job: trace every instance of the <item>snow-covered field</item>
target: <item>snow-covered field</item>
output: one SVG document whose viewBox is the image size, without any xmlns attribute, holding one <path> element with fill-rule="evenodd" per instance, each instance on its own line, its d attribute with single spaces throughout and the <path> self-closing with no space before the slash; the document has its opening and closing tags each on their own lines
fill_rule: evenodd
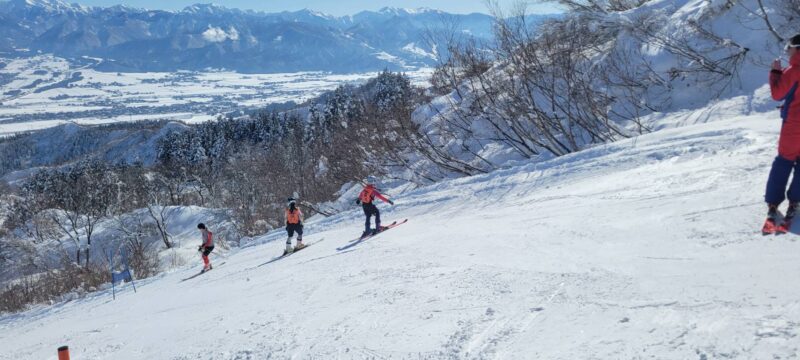
<svg viewBox="0 0 800 360">
<path fill-rule="evenodd" d="M 79 65 L 57 57 L 43 55 L 31 58 L 0 60 L 0 89 L 0 136 L 18 132 L 38 130 L 71 121 L 82 124 L 95 124 L 148 119 L 170 119 L 193 123 L 214 119 L 217 115 L 237 111 L 261 108 L 273 103 L 281 103 L 290 101 L 301 102 L 346 83 L 359 83 L 377 75 L 373 72 L 346 75 L 317 72 L 274 74 L 244 74 L 232 72 L 118 73 L 92 70 L 92 63 Z M 416 84 L 426 83 L 432 69 L 424 68 L 407 73 Z"/>
<path fill-rule="evenodd" d="M 200 264 L 138 283 L 138 294 L 128 288 L 112 302 L 110 292 L 0 318 L 0 359 L 56 359 L 56 347 L 69 344 L 74 359 L 340 359 L 460 358 L 497 359 L 783 359 L 800 357 L 800 260 L 800 245 L 795 234 L 765 238 L 759 232 L 764 210 L 762 194 L 780 123 L 776 112 L 743 116 L 711 116 L 710 122 L 671 129 L 598 147 L 543 163 L 520 166 L 485 175 L 443 182 L 396 196 L 395 208 L 383 207 L 384 222 L 408 217 L 409 223 L 341 251 L 359 234 L 364 223 L 359 209 L 308 224 L 306 239 L 313 246 L 289 258 L 267 263 L 283 249 L 283 234 L 269 235 L 224 258 L 212 258 L 218 268 L 195 279 L 180 281 L 198 271 Z"/>
</svg>

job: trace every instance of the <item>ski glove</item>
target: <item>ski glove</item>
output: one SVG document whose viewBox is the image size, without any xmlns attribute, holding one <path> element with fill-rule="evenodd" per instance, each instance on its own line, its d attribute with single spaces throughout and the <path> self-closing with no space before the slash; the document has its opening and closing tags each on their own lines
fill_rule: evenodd
<svg viewBox="0 0 800 360">
<path fill-rule="evenodd" d="M 201 252 L 203 251 L 203 246 L 202 245 L 198 247 L 198 251 Z"/>
<path fill-rule="evenodd" d="M 356 199 L 356 201 L 355 201 L 357 205 L 361 205 L 361 200 L 360 199 Z"/>
<path fill-rule="evenodd" d="M 389 204 L 393 206 L 394 204 L 395 203 L 391 200 L 387 201 L 389 202 Z"/>
</svg>

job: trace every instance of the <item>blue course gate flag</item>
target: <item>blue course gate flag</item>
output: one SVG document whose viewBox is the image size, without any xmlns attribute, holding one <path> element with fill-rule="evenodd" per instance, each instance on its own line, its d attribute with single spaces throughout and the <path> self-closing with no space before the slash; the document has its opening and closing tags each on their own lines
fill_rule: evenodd
<svg viewBox="0 0 800 360">
<path fill-rule="evenodd" d="M 115 285 L 116 284 L 123 281 L 128 282 L 133 280 L 129 269 L 125 269 L 124 271 L 118 272 L 113 272 L 112 275 L 112 281 Z"/>
<path fill-rule="evenodd" d="M 113 271 L 113 262 L 114 255 L 111 251 L 109 254 L 109 260 L 112 279 L 112 293 L 114 300 L 116 296 L 116 292 L 115 285 L 121 282 L 130 282 L 135 292 L 136 290 L 134 281 L 133 276 L 128 265 L 127 258 L 123 251 L 123 262 L 125 266 L 125 270 L 117 272 Z"/>
</svg>

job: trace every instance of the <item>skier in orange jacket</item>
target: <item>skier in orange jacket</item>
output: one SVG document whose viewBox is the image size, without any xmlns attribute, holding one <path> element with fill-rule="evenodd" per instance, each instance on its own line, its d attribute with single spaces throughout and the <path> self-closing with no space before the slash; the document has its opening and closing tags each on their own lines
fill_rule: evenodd
<svg viewBox="0 0 800 360">
<path fill-rule="evenodd" d="M 377 190 L 374 184 L 374 179 L 369 178 L 367 183 L 359 195 L 358 199 L 356 201 L 357 204 L 361 204 L 366 218 L 365 225 L 365 229 L 362 234 L 362 238 L 370 235 L 374 235 L 383 230 L 381 226 L 380 212 L 374 203 L 375 197 L 389 204 L 394 205 L 393 201 L 387 198 Z M 375 218 L 375 229 L 370 229 L 371 218 L 374 214 Z"/>
<path fill-rule="evenodd" d="M 297 250 L 301 249 L 306 246 L 302 243 L 303 231 L 303 214 L 296 204 L 296 199 L 290 197 L 287 201 L 287 207 L 285 210 L 286 230 L 288 235 L 284 255 L 289 254 Z M 295 247 L 292 247 L 292 239 L 296 231 L 298 235 L 297 243 Z"/>
</svg>

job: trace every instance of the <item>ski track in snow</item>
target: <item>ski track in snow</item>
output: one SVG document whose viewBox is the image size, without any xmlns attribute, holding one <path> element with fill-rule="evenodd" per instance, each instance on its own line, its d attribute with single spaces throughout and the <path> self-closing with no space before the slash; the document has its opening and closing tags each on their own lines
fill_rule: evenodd
<svg viewBox="0 0 800 360">
<path fill-rule="evenodd" d="M 798 284 L 800 244 L 794 234 L 763 238 L 759 232 L 763 214 L 762 193 L 777 139 L 778 113 L 771 112 L 664 130 L 547 161 L 439 183 L 400 195 L 394 208 L 381 205 L 384 222 L 409 218 L 410 222 L 344 251 L 336 251 L 359 234 L 364 220 L 359 209 L 307 224 L 307 240 L 312 246 L 295 255 L 265 264 L 283 251 L 283 232 L 256 239 L 250 246 L 229 253 L 224 266 L 185 282 L 179 281 L 197 272 L 196 266 L 137 282 L 137 293 L 124 286 L 114 302 L 108 290 L 81 299 L 0 317 L 0 359 L 56 359 L 56 347 L 69 344 L 74 359 L 623 359 L 739 359 L 794 358 L 800 356 L 800 291 Z"/>
</svg>

